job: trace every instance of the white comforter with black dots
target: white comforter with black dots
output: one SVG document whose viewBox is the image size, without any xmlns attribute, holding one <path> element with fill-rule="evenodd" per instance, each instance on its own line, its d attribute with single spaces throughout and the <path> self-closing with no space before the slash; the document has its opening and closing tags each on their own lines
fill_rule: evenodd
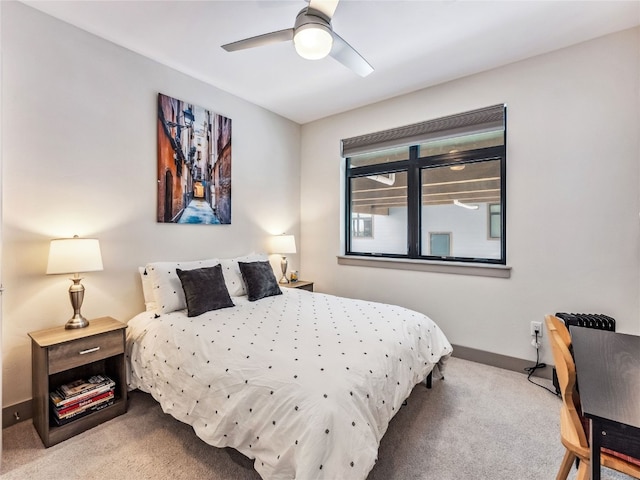
<svg viewBox="0 0 640 480">
<path fill-rule="evenodd" d="M 438 326 L 427 316 L 401 307 L 291 289 L 282 289 L 284 294 L 250 302 L 244 297 L 231 297 L 236 306 L 189 318 L 184 310 L 155 317 L 152 313 L 141 313 L 128 322 L 129 386 L 150 393 L 161 405 L 165 412 L 192 426 L 201 440 L 218 447 L 232 447 L 255 461 L 254 466 L 263 479 L 365 479 L 376 461 L 379 443 L 391 419 L 415 386 L 437 365 L 441 367 L 452 351 L 452 347 Z"/>
</svg>

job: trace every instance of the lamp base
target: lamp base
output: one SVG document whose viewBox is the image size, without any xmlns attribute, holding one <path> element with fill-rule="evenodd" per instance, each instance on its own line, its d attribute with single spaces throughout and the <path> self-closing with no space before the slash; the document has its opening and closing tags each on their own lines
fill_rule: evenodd
<svg viewBox="0 0 640 480">
<path fill-rule="evenodd" d="M 65 329 L 71 329 L 84 328 L 88 326 L 89 325 L 89 321 L 87 319 L 80 315 L 81 316 L 75 316 L 69 320 L 67 322 L 65 325 Z"/>
<path fill-rule="evenodd" d="M 77 273 L 71 279 L 73 282 L 69 289 L 70 300 L 74 311 L 74 315 L 65 325 L 65 329 L 74 329 L 87 327 L 89 324 L 88 320 L 81 315 L 81 306 L 83 302 L 85 287 L 80 283 L 82 279 Z"/>
<path fill-rule="evenodd" d="M 281 264 L 282 276 L 280 280 L 279 281 L 280 284 L 286 284 L 290 283 L 286 276 L 287 266 L 288 268 L 288 263 L 285 256 L 282 256 Z"/>
</svg>

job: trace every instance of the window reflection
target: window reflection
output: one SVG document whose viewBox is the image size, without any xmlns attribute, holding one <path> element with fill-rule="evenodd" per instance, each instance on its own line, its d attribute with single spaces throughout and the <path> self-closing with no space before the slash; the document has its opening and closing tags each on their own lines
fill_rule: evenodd
<svg viewBox="0 0 640 480">
<path fill-rule="evenodd" d="M 407 254 L 407 176 L 406 171 L 365 177 L 351 178 L 351 212 L 352 216 L 351 251 L 363 253 L 402 254 Z M 360 230 L 355 230 L 354 226 L 366 228 L 364 224 L 353 222 L 361 220 L 363 215 L 370 215 L 371 225 L 375 225 L 375 236 L 366 237 L 360 234 Z"/>
</svg>

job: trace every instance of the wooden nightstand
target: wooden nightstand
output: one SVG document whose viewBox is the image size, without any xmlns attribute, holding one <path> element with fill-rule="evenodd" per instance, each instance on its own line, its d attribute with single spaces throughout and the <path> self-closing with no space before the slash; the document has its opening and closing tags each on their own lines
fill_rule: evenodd
<svg viewBox="0 0 640 480">
<path fill-rule="evenodd" d="M 314 282 L 301 280 L 299 280 L 295 282 L 291 282 L 287 284 L 280 284 L 280 286 L 290 288 L 295 288 L 297 289 L 304 290 L 312 292 L 314 291 Z"/>
<path fill-rule="evenodd" d="M 28 333 L 32 340 L 32 359 L 33 423 L 45 446 L 49 447 L 126 412 L 127 406 L 127 391 L 125 367 L 125 333 L 126 325 L 110 317 L 104 317 L 91 320 L 89 326 L 85 328 L 67 330 L 62 326 Z M 114 404 L 60 426 L 52 418 L 49 393 L 63 384 L 80 379 L 85 379 L 98 374 L 106 375 L 115 381 L 115 399 Z"/>
</svg>

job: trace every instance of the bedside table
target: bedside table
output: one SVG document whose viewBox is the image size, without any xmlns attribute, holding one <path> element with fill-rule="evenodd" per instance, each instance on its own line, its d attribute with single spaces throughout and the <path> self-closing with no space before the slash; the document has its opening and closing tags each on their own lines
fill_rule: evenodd
<svg viewBox="0 0 640 480">
<path fill-rule="evenodd" d="M 298 281 L 285 284 L 280 284 L 281 287 L 293 288 L 313 292 L 314 290 L 314 282 L 301 280 L 298 280 Z"/>
<path fill-rule="evenodd" d="M 33 423 L 45 446 L 49 447 L 124 413 L 127 408 L 127 391 L 125 367 L 125 333 L 126 325 L 110 317 L 103 317 L 91 320 L 88 327 L 68 330 L 62 326 L 29 333 L 32 341 L 32 357 Z M 53 418 L 49 393 L 64 384 L 79 379 L 85 379 L 98 374 L 106 375 L 115 381 L 115 400 L 113 404 L 105 408 L 88 414 L 63 425 L 58 425 Z"/>
</svg>

